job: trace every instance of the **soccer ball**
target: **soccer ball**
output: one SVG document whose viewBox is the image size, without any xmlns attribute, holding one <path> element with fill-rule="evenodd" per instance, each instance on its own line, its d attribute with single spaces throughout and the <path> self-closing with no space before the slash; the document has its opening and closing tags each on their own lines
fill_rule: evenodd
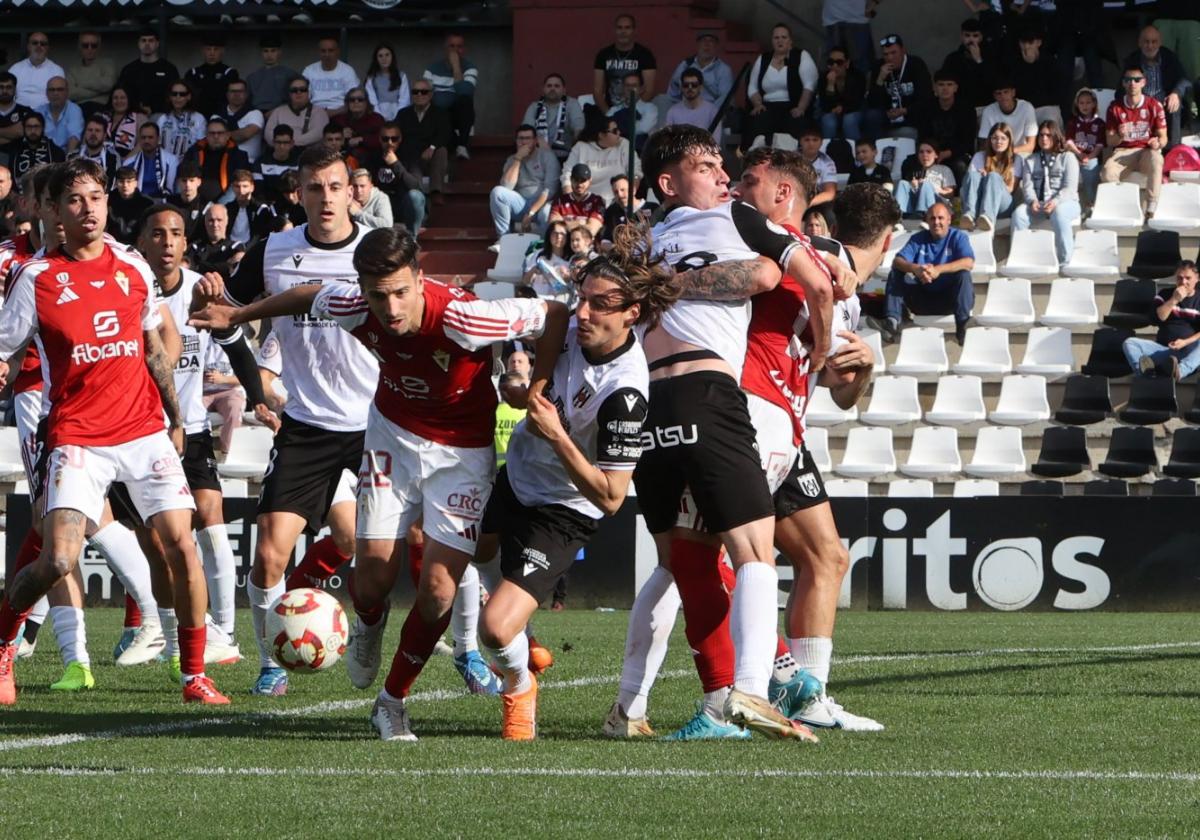
<svg viewBox="0 0 1200 840">
<path fill-rule="evenodd" d="M 269 607 L 264 626 L 264 636 L 275 660 L 283 667 L 289 670 L 322 671 L 337 663 L 346 650 L 348 638 L 348 621 L 342 606 L 332 595 L 317 589 L 303 588 L 286 592 Z"/>
</svg>

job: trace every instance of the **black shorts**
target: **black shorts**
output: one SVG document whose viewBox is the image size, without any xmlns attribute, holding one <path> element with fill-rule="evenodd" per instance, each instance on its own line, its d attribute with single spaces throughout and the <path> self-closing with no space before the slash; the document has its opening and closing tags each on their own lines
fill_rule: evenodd
<svg viewBox="0 0 1200 840">
<path fill-rule="evenodd" d="M 598 521 L 568 507 L 555 504 L 532 507 L 524 506 L 515 495 L 507 478 L 506 469 L 500 468 L 481 526 L 482 533 L 500 533 L 501 572 L 504 578 L 525 590 L 539 603 L 551 594 L 559 578 L 571 568 L 580 549 L 585 546 L 598 529 Z"/>
<path fill-rule="evenodd" d="M 796 460 L 785 479 L 776 492 L 774 498 L 776 519 L 783 519 L 795 512 L 817 506 L 829 500 L 822 478 L 807 448 L 802 444 Z"/>
<path fill-rule="evenodd" d="M 318 428 L 294 419 L 284 413 L 279 431 L 276 435 L 257 510 L 257 515 L 276 512 L 294 513 L 306 519 L 306 529 L 311 535 L 317 532 L 325 518 L 344 470 L 348 470 L 357 475 L 361 462 L 365 431 L 336 432 Z"/>
<path fill-rule="evenodd" d="M 123 482 L 114 482 L 110 485 L 107 498 L 112 512 L 113 519 L 131 529 L 140 528 L 145 524 L 127 489 Z"/>
<path fill-rule="evenodd" d="M 185 449 L 182 459 L 183 470 L 190 489 L 194 492 L 200 490 L 211 490 L 220 491 L 221 487 L 211 433 L 208 430 L 186 436 Z"/>
<path fill-rule="evenodd" d="M 722 532 L 756 520 L 773 516 L 773 505 L 756 446 L 756 433 L 749 417 L 745 395 L 729 375 L 712 371 L 703 371 L 650 382 L 649 411 L 644 427 L 642 454 L 634 475 L 639 505 L 650 533 L 663 533 L 676 525 L 684 488 L 689 488 L 704 527 L 709 532 Z"/>
</svg>

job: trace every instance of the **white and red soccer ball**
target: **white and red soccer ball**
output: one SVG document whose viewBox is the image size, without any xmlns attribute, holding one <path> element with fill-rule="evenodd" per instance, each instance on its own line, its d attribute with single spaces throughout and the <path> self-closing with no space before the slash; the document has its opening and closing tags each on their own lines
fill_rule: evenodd
<svg viewBox="0 0 1200 840">
<path fill-rule="evenodd" d="M 339 602 L 331 595 L 318 589 L 304 588 L 287 592 L 271 605 L 267 613 L 264 628 L 264 636 L 275 660 L 287 670 L 316 671 L 326 670 L 338 662 L 346 650 L 349 626 L 345 612 Z"/>
</svg>

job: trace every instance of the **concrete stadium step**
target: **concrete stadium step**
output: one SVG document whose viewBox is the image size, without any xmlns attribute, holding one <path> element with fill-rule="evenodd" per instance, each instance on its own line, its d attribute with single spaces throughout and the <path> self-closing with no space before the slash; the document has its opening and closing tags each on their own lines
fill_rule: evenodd
<svg viewBox="0 0 1200 840">
<path fill-rule="evenodd" d="M 421 266 L 423 271 L 434 274 L 455 274 L 474 277 L 485 275 L 488 269 L 494 265 L 495 257 L 485 249 L 477 251 L 428 251 L 421 257 Z"/>
</svg>

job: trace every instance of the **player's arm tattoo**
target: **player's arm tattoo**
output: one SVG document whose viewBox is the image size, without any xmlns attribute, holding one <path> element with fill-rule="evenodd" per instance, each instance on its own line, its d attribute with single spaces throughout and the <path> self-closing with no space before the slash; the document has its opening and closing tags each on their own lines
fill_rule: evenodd
<svg viewBox="0 0 1200 840">
<path fill-rule="evenodd" d="M 752 260 L 739 260 L 716 263 L 697 269 L 692 269 L 678 274 L 683 284 L 682 298 L 696 300 L 720 300 L 731 301 L 744 300 L 754 294 L 774 287 L 778 282 L 780 275 L 778 266 L 772 261 L 760 258 Z"/>
<path fill-rule="evenodd" d="M 174 427 L 180 425 L 181 415 L 174 384 L 173 367 L 158 331 L 154 329 L 144 331 L 144 337 L 147 367 L 158 391 L 170 426 Z"/>
</svg>

